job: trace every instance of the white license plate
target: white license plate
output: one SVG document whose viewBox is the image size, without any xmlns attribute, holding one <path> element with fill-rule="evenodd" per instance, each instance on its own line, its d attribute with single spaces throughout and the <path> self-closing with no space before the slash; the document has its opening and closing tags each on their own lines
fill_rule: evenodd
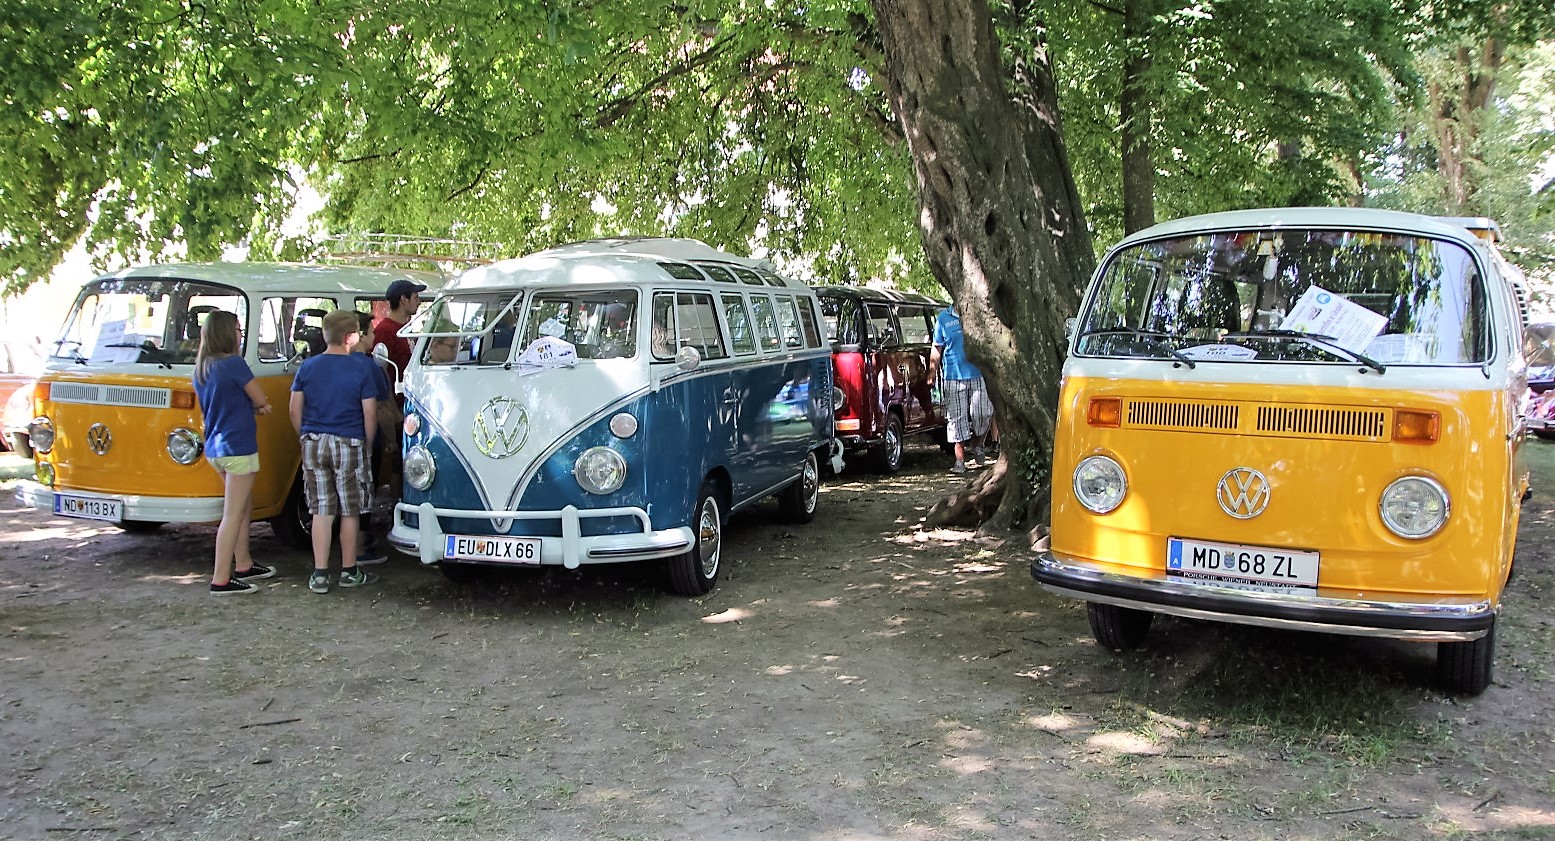
<svg viewBox="0 0 1555 841">
<path fill-rule="evenodd" d="M 541 563 L 541 540 L 536 538 L 446 535 L 443 557 L 447 559 L 475 560 L 496 563 L 537 565 Z"/>
<path fill-rule="evenodd" d="M 1315 591 L 1318 579 L 1319 553 L 1315 552 L 1229 543 L 1168 538 L 1167 577 L 1189 583 L 1265 592 Z"/>
<path fill-rule="evenodd" d="M 55 493 L 53 511 L 55 515 L 86 519 L 117 522 L 122 521 L 122 501 L 117 499 L 79 496 L 60 493 Z"/>
</svg>

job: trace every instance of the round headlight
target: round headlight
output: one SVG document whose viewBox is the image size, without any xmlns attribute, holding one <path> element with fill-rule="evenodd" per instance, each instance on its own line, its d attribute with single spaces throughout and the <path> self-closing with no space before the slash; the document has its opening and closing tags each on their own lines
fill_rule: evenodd
<svg viewBox="0 0 1555 841">
<path fill-rule="evenodd" d="M 627 468 L 624 458 L 618 453 L 608 447 L 594 447 L 586 451 L 576 460 L 573 473 L 580 486 L 590 493 L 601 495 L 613 493 L 623 485 L 626 478 Z"/>
<path fill-rule="evenodd" d="M 407 413 L 404 417 L 402 427 L 404 435 L 408 437 L 412 437 L 418 434 L 421 428 L 421 420 L 418 414 L 412 413 Z"/>
<path fill-rule="evenodd" d="M 629 438 L 636 434 L 639 427 L 639 422 L 631 413 L 621 412 L 612 417 L 609 423 L 610 430 L 616 437 L 624 439 Z"/>
<path fill-rule="evenodd" d="M 436 469 L 434 460 L 429 452 L 420 445 L 411 446 L 405 456 L 403 467 L 403 481 L 416 490 L 425 491 L 431 486 L 435 478 Z"/>
<path fill-rule="evenodd" d="M 1077 498 L 1083 506 L 1094 513 L 1103 514 L 1110 512 L 1120 505 L 1127 492 L 1127 481 L 1123 469 L 1115 460 L 1107 456 L 1093 455 L 1082 460 L 1076 467 L 1073 477 L 1073 488 Z"/>
<path fill-rule="evenodd" d="M 35 451 L 42 453 L 49 453 L 55 441 L 55 431 L 51 420 L 47 417 L 40 416 L 33 419 L 27 428 L 31 445 Z"/>
<path fill-rule="evenodd" d="M 1446 523 L 1450 510 L 1450 503 L 1446 490 L 1437 482 L 1424 476 L 1406 476 L 1392 482 L 1381 495 L 1379 507 L 1382 519 L 1387 528 L 1398 536 L 1410 539 L 1420 539 L 1433 535 Z"/>
<path fill-rule="evenodd" d="M 176 463 L 186 465 L 191 464 L 198 460 L 202 452 L 203 448 L 201 437 L 197 432 L 186 428 L 178 428 L 168 434 L 166 446 L 167 451 Z"/>
</svg>

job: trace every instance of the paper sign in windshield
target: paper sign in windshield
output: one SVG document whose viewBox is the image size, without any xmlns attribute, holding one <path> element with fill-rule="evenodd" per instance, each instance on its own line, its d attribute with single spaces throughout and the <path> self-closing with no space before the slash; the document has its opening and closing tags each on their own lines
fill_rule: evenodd
<svg viewBox="0 0 1555 841">
<path fill-rule="evenodd" d="M 574 345 L 563 340 L 548 336 L 542 336 L 529 344 L 516 360 L 522 374 L 532 373 L 546 369 L 577 366 L 578 357 Z"/>
<path fill-rule="evenodd" d="M 1280 326 L 1281 330 L 1291 330 L 1328 338 L 1336 344 L 1353 352 L 1361 352 L 1385 328 L 1387 321 L 1385 317 L 1330 291 L 1314 285 L 1308 288 L 1298 300 Z"/>
<path fill-rule="evenodd" d="M 1181 354 L 1195 360 L 1204 361 L 1242 361 L 1252 359 L 1257 356 L 1257 350 L 1244 346 L 1228 344 L 1208 344 L 1181 348 Z"/>
<path fill-rule="evenodd" d="M 139 338 L 128 330 L 128 323 L 124 320 L 115 320 L 102 323 L 88 358 L 93 362 L 100 364 L 115 364 L 136 362 L 140 356 Z"/>
</svg>

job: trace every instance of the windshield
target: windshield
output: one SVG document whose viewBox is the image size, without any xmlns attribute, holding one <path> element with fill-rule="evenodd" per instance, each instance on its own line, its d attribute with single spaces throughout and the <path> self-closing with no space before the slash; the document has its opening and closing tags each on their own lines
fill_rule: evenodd
<svg viewBox="0 0 1555 841">
<path fill-rule="evenodd" d="M 423 365 L 506 364 L 539 338 L 550 337 L 571 344 L 578 359 L 630 358 L 637 356 L 638 293 L 632 290 L 591 290 L 587 292 L 537 292 L 526 303 L 512 292 L 447 294 L 419 313 L 408 329 L 409 334 L 427 337 L 420 348 L 420 360 Z"/>
<path fill-rule="evenodd" d="M 208 282 L 163 278 L 126 278 L 95 281 L 84 288 L 66 320 L 64 331 L 51 349 L 52 358 L 97 364 L 125 364 L 143 362 L 167 365 L 193 363 L 198 349 L 200 331 L 208 314 L 221 309 L 236 314 L 240 324 L 246 324 L 247 299 L 238 290 Z"/>
<path fill-rule="evenodd" d="M 1388 365 L 1474 364 L 1489 358 L 1485 290 L 1471 252 L 1457 244 L 1410 235 L 1323 229 L 1227 232 L 1152 241 L 1116 253 L 1105 267 L 1077 329 L 1076 352 L 1085 355 L 1245 361 L 1346 362 L 1361 358 Z"/>
</svg>

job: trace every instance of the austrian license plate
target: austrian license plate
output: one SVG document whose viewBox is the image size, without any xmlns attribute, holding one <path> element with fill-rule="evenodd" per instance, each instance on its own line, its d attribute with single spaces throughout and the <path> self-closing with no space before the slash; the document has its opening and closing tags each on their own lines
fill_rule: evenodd
<svg viewBox="0 0 1555 841">
<path fill-rule="evenodd" d="M 1315 552 L 1229 543 L 1168 538 L 1167 577 L 1190 583 L 1265 592 L 1315 591 L 1318 579 L 1319 553 Z"/>
<path fill-rule="evenodd" d="M 444 559 L 453 559 L 483 561 L 490 563 L 537 565 L 541 563 L 541 540 L 534 538 L 494 536 L 475 536 L 445 535 Z"/>
<path fill-rule="evenodd" d="M 56 493 L 54 497 L 53 510 L 54 514 L 61 516 L 104 521 L 118 522 L 122 520 L 122 501 L 117 499 L 96 497 L 89 497 L 60 493 Z"/>
</svg>

